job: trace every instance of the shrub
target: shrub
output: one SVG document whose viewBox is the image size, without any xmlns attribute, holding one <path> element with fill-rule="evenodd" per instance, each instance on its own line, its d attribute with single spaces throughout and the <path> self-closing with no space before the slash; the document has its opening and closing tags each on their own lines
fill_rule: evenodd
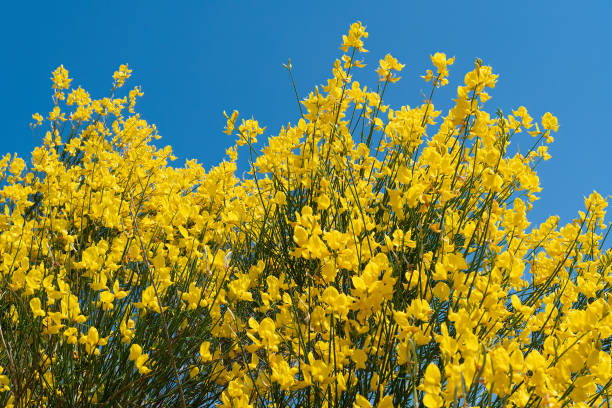
<svg viewBox="0 0 612 408">
<path fill-rule="evenodd" d="M 564 227 L 556 216 L 533 228 L 526 217 L 540 189 L 535 165 L 551 156 L 546 152 L 558 119 L 546 112 L 538 125 L 522 105 L 510 115 L 487 113 L 483 107 L 498 77 L 478 59 L 458 90 L 454 106 L 443 116 L 433 106 L 434 91 L 445 85 L 454 59 L 437 52 L 423 79 L 431 83 L 431 93 L 421 106 L 392 109 L 383 103 L 384 92 L 404 66 L 389 54 L 379 63 L 377 90 L 369 90 L 350 77 L 360 67 L 366 28 L 355 22 L 342 42 L 343 56 L 333 64 L 332 78 L 301 101 L 301 118 L 286 126 L 259 151 L 254 144 L 264 131 L 257 121 L 227 114 L 226 133 L 237 138 L 224 161 L 207 172 L 194 160 L 180 168 L 170 166 L 172 149 L 155 147 L 156 130 L 133 111 L 140 87 L 118 96 L 131 71 L 124 65 L 115 73 L 111 97 L 93 100 L 83 88 L 71 88 L 69 74 L 62 66 L 53 73 L 54 105 L 47 118 L 34 114 L 33 130 L 44 133 L 42 145 L 34 150 L 29 168 L 21 158 L 6 155 L 1 162 L 0 269 L 1 397 L 6 406 L 120 406 L 329 407 L 606 406 L 610 405 L 612 316 L 612 256 L 604 251 L 605 201 L 597 192 L 585 199 L 586 209 Z M 524 153 L 509 153 L 510 142 L 518 137 L 532 139 L 534 145 Z M 236 178 L 238 149 L 247 151 L 249 174 Z"/>
</svg>

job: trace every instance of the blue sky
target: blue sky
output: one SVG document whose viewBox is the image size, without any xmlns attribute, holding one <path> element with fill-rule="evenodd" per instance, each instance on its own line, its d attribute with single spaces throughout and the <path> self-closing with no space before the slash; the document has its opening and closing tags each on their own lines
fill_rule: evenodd
<svg viewBox="0 0 612 408">
<path fill-rule="evenodd" d="M 582 198 L 597 189 L 604 197 L 612 194 L 611 155 L 612 35 L 608 19 L 612 14 L 612 1 L 556 1 L 525 2 L 449 1 L 427 2 L 319 1 L 297 2 L 243 2 L 233 1 L 167 2 L 145 1 L 5 3 L 0 21 L 4 60 L 0 70 L 3 80 L 1 153 L 14 152 L 26 157 L 40 141 L 33 136 L 28 126 L 33 112 L 47 113 L 51 108 L 50 72 L 62 63 L 70 72 L 74 86 L 81 85 L 95 97 L 107 96 L 113 73 L 121 63 L 128 63 L 134 74 L 127 87 L 141 84 L 144 94 L 136 108 L 147 120 L 156 124 L 162 137 L 158 145 L 170 144 L 179 158 L 176 165 L 194 157 L 207 168 L 220 161 L 231 141 L 222 131 L 225 122 L 221 111 L 239 110 L 242 117 L 252 116 L 267 128 L 265 135 L 276 134 L 282 125 L 298 120 L 297 106 L 284 64 L 291 57 L 299 93 L 302 97 L 329 77 L 333 60 L 340 56 L 341 37 L 352 22 L 359 20 L 368 28 L 366 67 L 358 79 L 375 87 L 377 60 L 389 52 L 405 65 L 401 80 L 386 94 L 386 101 L 393 106 L 420 104 L 427 87 L 420 77 L 431 65 L 429 56 L 439 50 L 457 58 L 451 69 L 450 85 L 438 93 L 437 104 L 445 107 L 477 56 L 501 75 L 487 107 L 491 113 L 498 107 L 507 113 L 523 104 L 536 119 L 549 110 L 559 118 L 560 129 L 550 150 L 553 158 L 539 167 L 542 192 L 529 219 L 538 222 L 555 213 L 567 222 L 584 206 Z M 527 135 L 517 138 L 517 144 L 526 148 L 531 138 Z"/>
</svg>

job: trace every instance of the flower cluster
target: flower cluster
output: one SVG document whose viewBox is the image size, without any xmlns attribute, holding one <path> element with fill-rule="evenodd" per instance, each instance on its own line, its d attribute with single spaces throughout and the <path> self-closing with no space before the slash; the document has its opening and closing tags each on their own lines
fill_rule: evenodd
<svg viewBox="0 0 612 408">
<path fill-rule="evenodd" d="M 156 129 L 133 111 L 141 88 L 132 88 L 126 97 L 93 98 L 80 87 L 69 91 L 71 80 L 63 66 L 53 73 L 55 105 L 47 117 L 35 113 L 33 127 L 43 134 L 43 143 L 33 151 L 30 163 L 8 154 L 0 160 L 0 400 L 8 407 L 45 406 L 104 406 L 354 407 L 609 406 L 612 379 L 612 254 L 604 250 L 606 200 L 594 191 L 574 220 L 562 227 L 555 216 L 534 227 L 526 218 L 541 189 L 535 166 L 550 157 L 547 148 L 559 123 L 551 113 L 542 115 L 542 133 L 524 106 L 509 115 L 490 115 L 483 107 L 499 76 L 479 60 L 458 88 L 455 105 L 444 114 L 434 108 L 432 96 L 418 106 L 391 108 L 383 104 L 383 92 L 404 66 L 389 54 L 380 62 L 378 91 L 372 91 L 351 79 L 351 70 L 364 66 L 355 56 L 364 51 L 365 27 L 355 22 L 342 42 L 343 57 L 336 61 L 327 84 L 300 101 L 303 115 L 257 149 L 257 138 L 266 130 L 251 118 L 238 123 L 238 111 L 227 116 L 225 132 L 236 139 L 225 160 L 207 171 L 194 160 L 173 168 L 171 147 L 155 147 Z M 434 90 L 447 84 L 452 59 L 438 52 L 431 59 L 438 72 L 425 75 Z M 537 138 L 529 150 L 510 155 L 509 145 L 524 131 Z M 247 144 L 251 171 L 241 179 L 236 176 L 238 151 Z M 122 87 L 132 72 L 123 64 L 114 76 L 114 91 Z"/>
</svg>

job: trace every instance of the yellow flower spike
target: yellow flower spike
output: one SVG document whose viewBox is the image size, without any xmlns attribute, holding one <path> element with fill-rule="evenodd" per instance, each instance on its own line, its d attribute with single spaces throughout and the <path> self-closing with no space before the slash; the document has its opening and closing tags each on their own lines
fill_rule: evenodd
<svg viewBox="0 0 612 408">
<path fill-rule="evenodd" d="M 353 47 L 357 50 L 361 52 L 369 52 L 363 48 L 363 43 L 362 38 L 368 38 L 368 34 L 365 30 L 367 29 L 359 22 L 356 22 L 351 25 L 348 35 L 343 35 L 343 43 L 340 49 L 347 53 L 349 48 Z"/>
<path fill-rule="evenodd" d="M 50 121 L 54 121 L 58 120 L 64 122 L 62 121 L 66 121 L 65 114 L 66 113 L 61 112 L 60 107 L 56 105 L 50 113 L 48 118 Z M 50 132 L 46 135 L 51 136 Z"/>
<path fill-rule="evenodd" d="M 243 119 L 242 123 L 238 128 L 240 136 L 236 143 L 238 146 L 249 145 L 257 143 L 257 136 L 263 134 L 266 128 L 259 127 L 258 121 L 251 119 L 245 120 Z M 229 129 L 229 121 L 231 118 L 228 121 L 228 131 Z M 232 113 L 232 118 L 234 115 Z"/>
<path fill-rule="evenodd" d="M 135 335 L 133 331 L 135 327 L 135 323 L 134 320 L 130 319 L 126 321 L 124 318 L 120 324 L 120 331 L 122 336 L 122 340 L 121 340 L 123 344 L 130 342 L 134 337 Z"/>
<path fill-rule="evenodd" d="M 122 64 L 117 71 L 113 74 L 113 78 L 115 82 L 115 86 L 118 88 L 122 87 L 127 79 L 131 76 L 132 70 L 128 68 L 128 64 Z"/>
<path fill-rule="evenodd" d="M 423 383 L 418 388 L 426 393 L 422 401 L 427 408 L 439 408 L 443 406 L 443 400 L 440 396 L 441 386 L 440 388 L 441 376 L 440 371 L 435 364 L 432 363 L 427 366 Z"/>
<path fill-rule="evenodd" d="M 447 67 L 454 63 L 454 57 L 447 59 L 445 54 L 441 52 L 437 52 L 430 57 L 433 64 L 437 69 L 437 73 L 435 76 L 431 70 L 427 70 L 425 76 L 421 76 L 427 81 L 425 82 L 433 81 L 435 86 L 437 87 L 446 85 L 449 82 L 447 78 L 449 74 Z"/>
<path fill-rule="evenodd" d="M 321 194 L 317 199 L 317 203 L 318 207 L 320 210 L 324 210 L 328 209 L 331 203 L 330 200 L 329 196 L 325 194 Z"/>
<path fill-rule="evenodd" d="M 191 283 L 189 287 L 189 291 L 181 295 L 182 299 L 188 303 L 188 310 L 195 310 L 200 306 L 205 307 L 208 303 L 202 296 L 202 288 L 196 287 L 195 283 Z"/>
<path fill-rule="evenodd" d="M 432 292 L 434 296 L 443 301 L 448 299 L 450 294 L 450 290 L 449 286 L 445 283 L 444 282 L 440 282 L 435 285 L 435 286 Z"/>
<path fill-rule="evenodd" d="M 238 111 L 236 110 L 235 109 L 231 115 L 231 117 L 227 115 L 225 111 L 223 111 L 223 116 L 227 119 L 227 123 L 224 131 L 227 135 L 231 135 L 235 127 L 235 122 L 238 116 Z"/>
<path fill-rule="evenodd" d="M 393 83 L 398 81 L 401 78 L 394 75 L 392 71 L 400 72 L 403 69 L 405 65 L 399 63 L 397 59 L 393 57 L 388 53 L 383 60 L 382 58 L 379 62 L 379 67 L 376 71 L 379 75 L 379 81 L 388 81 Z"/>
<path fill-rule="evenodd" d="M 129 100 L 129 104 L 128 109 L 130 113 L 135 114 L 134 107 L 136 103 L 136 98 L 139 97 L 143 96 L 145 94 L 141 91 L 141 87 L 137 86 L 130 90 L 128 96 Z"/>
<path fill-rule="evenodd" d="M 91 100 L 89 93 L 79 86 L 78 88 L 73 90 L 68 96 L 66 102 L 67 105 L 70 106 L 75 104 L 79 107 L 83 107 L 90 104 Z"/>
<path fill-rule="evenodd" d="M 446 54 L 441 52 L 436 52 L 435 54 L 431 56 L 431 60 L 433 64 L 437 69 L 439 74 L 440 73 L 444 72 L 447 70 L 447 66 L 452 65 L 454 62 L 454 57 L 447 59 Z"/>
<path fill-rule="evenodd" d="M 68 76 L 68 71 L 61 64 L 53 73 L 52 79 L 53 83 L 52 88 L 56 90 L 55 96 L 58 100 L 62 100 L 65 98 L 64 93 L 60 90 L 68 89 L 72 80 Z"/>
</svg>

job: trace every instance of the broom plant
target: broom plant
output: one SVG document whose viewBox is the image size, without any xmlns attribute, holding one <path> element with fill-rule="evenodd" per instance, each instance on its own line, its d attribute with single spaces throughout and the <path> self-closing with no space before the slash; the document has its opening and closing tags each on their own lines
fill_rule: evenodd
<svg viewBox="0 0 612 408">
<path fill-rule="evenodd" d="M 18 156 L 5 155 L 0 164 L 0 400 L 6 407 L 139 406 L 164 407 L 507 407 L 609 406 L 612 377 L 610 346 L 612 335 L 612 255 L 606 249 L 605 199 L 595 192 L 585 199 L 585 209 L 564 227 L 555 215 L 536 227 L 526 217 L 541 190 L 535 168 L 548 154 L 559 121 L 548 112 L 537 123 L 522 105 L 510 114 L 487 112 L 484 106 L 499 77 L 479 59 L 466 75 L 452 107 L 444 113 L 433 106 L 436 91 L 447 84 L 453 59 L 438 51 L 423 78 L 432 88 L 420 106 L 391 108 L 383 102 L 385 91 L 397 81 L 404 65 L 390 55 L 379 61 L 377 86 L 370 90 L 352 78 L 363 65 L 365 27 L 358 22 L 350 27 L 326 84 L 300 99 L 290 63 L 286 64 L 301 113 L 259 148 L 265 129 L 255 120 L 228 113 L 225 133 L 235 141 L 220 164 L 207 171 L 193 159 L 182 167 L 169 165 L 175 158 L 170 147 L 156 148 L 157 131 L 134 111 L 141 88 L 123 89 L 132 72 L 126 64 L 117 70 L 109 97 L 94 100 L 82 87 L 72 88 L 68 71 L 61 65 L 53 74 L 53 108 L 47 116 L 33 114 L 32 130 L 43 137 L 28 165 Z M 238 178 L 238 151 L 245 153 L 249 172 Z M 532 146 L 525 153 L 515 152 L 511 144 L 520 138 Z"/>
</svg>

